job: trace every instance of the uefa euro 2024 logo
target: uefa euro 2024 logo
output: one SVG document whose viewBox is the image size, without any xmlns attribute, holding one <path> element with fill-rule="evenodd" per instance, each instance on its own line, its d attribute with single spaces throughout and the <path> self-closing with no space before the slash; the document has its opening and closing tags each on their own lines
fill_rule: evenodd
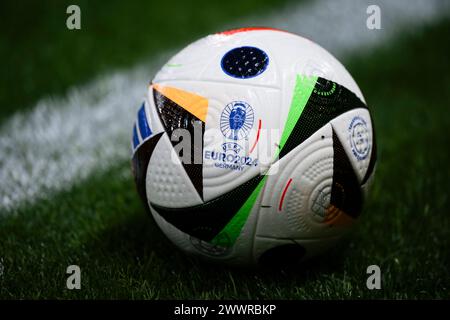
<svg viewBox="0 0 450 320">
<path fill-rule="evenodd" d="M 223 134 L 226 138 L 234 140 L 239 140 L 243 139 L 247 137 L 253 125 L 254 119 L 254 113 L 252 107 L 247 103 L 243 101 L 234 101 L 229 103 L 222 112 L 220 120 L 220 127 Z"/>
</svg>

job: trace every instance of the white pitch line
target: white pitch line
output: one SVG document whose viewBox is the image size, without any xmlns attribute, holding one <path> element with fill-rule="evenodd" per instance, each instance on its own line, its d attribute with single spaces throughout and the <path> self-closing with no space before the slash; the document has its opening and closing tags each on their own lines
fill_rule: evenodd
<svg viewBox="0 0 450 320">
<path fill-rule="evenodd" d="M 268 20 L 262 19 L 258 21 L 297 33 L 316 42 L 331 52 L 338 58 L 342 59 L 351 54 L 364 54 L 361 50 L 365 51 L 390 40 L 397 35 L 416 31 L 418 27 L 431 23 L 445 16 L 450 16 L 450 2 L 437 0 L 343 0 L 335 1 L 329 0 L 322 1 L 307 1 L 303 7 L 298 7 L 293 11 L 288 6 Z M 368 5 L 379 5 L 381 12 L 381 30 L 371 30 L 366 27 L 366 21 L 369 16 L 366 12 Z"/>
<path fill-rule="evenodd" d="M 163 61 L 157 58 L 148 64 L 140 65 L 130 70 L 122 71 L 98 79 L 82 87 L 73 89 L 65 98 L 49 99 L 40 100 L 31 111 L 15 114 L 0 127 L 0 211 L 7 213 L 23 204 L 28 204 L 66 189 L 86 179 L 94 172 L 104 172 L 109 168 L 130 156 L 130 145 L 131 129 L 136 111 L 146 90 L 149 80 Z M 444 1 L 410 1 L 406 0 L 394 1 L 360 1 L 348 0 L 342 1 L 322 0 L 284 8 L 274 14 L 241 22 L 239 26 L 252 25 L 263 25 L 285 29 L 308 37 L 320 44 L 342 59 L 351 53 L 360 54 L 361 49 L 366 50 L 386 41 L 398 34 L 434 21 L 450 12 L 448 4 Z M 366 6 L 374 3 L 380 5 L 382 30 L 370 30 L 366 28 Z"/>
</svg>

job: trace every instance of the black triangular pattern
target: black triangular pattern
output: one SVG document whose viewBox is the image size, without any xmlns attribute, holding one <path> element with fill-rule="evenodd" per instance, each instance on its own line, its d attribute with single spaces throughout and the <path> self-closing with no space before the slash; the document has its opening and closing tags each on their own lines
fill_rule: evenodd
<svg viewBox="0 0 450 320">
<path fill-rule="evenodd" d="M 334 118 L 350 110 L 357 108 L 367 108 L 367 106 L 352 92 L 343 86 L 332 81 L 319 77 L 308 101 L 304 109 L 286 142 L 279 154 L 280 159 L 303 142 L 315 132 Z"/>
<path fill-rule="evenodd" d="M 135 152 L 132 158 L 132 169 L 136 184 L 137 190 L 143 202 L 148 206 L 148 200 L 146 194 L 146 180 L 147 170 L 151 156 L 159 140 L 163 133 L 162 132 L 155 135 L 147 140 L 141 145 L 138 148 Z"/>
<path fill-rule="evenodd" d="M 362 201 L 363 201 L 361 188 L 355 171 L 341 143 L 334 130 L 333 131 L 333 172 L 331 196 L 330 203 L 341 210 L 345 213 L 354 218 L 356 218 L 360 215 L 362 207 Z"/>
<path fill-rule="evenodd" d="M 191 207 L 185 208 L 167 208 L 151 203 L 152 208 L 167 221 L 182 231 L 201 240 L 210 241 L 221 231 L 234 216 L 244 203 L 249 197 L 263 177 L 262 175 L 258 175 L 233 190 L 205 203 Z"/>
<path fill-rule="evenodd" d="M 188 130 L 192 139 L 191 144 L 191 159 L 190 163 L 186 163 L 182 162 L 184 168 L 200 197 L 203 201 L 203 166 L 202 162 L 203 148 L 203 139 L 205 128 L 205 123 L 189 112 L 167 97 L 155 90 L 153 90 L 154 100 L 158 114 L 173 146 L 180 142 L 172 140 L 174 130 L 182 128 Z M 194 144 L 194 121 L 201 127 L 201 144 Z M 194 155 L 197 154 L 197 159 L 202 163 L 194 163 Z"/>
</svg>

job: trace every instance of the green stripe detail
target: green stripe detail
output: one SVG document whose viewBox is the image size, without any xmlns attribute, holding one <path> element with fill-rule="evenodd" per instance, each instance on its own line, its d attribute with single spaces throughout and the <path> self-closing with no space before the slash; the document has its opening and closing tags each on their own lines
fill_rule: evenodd
<svg viewBox="0 0 450 320">
<path fill-rule="evenodd" d="M 277 159 L 280 152 L 284 146 L 302 113 L 312 93 L 318 78 L 317 76 L 305 76 L 297 75 L 293 96 L 289 112 L 280 141 L 278 150 L 277 150 L 275 159 L 276 157 Z"/>
<path fill-rule="evenodd" d="M 260 193 L 262 188 L 266 182 L 267 176 L 264 176 L 252 193 L 236 214 L 228 223 L 222 230 L 222 231 L 213 238 L 211 242 L 213 244 L 225 246 L 232 246 L 240 234 L 243 227 L 246 222 L 249 215 Z"/>
<path fill-rule="evenodd" d="M 275 156 L 278 157 L 279 153 L 284 146 L 302 113 L 311 94 L 312 93 L 318 78 L 317 76 L 305 76 L 297 75 L 293 96 L 289 112 L 280 141 L 279 148 Z M 240 234 L 243 227 L 246 222 L 251 211 L 266 181 L 267 176 L 264 176 L 250 196 L 231 220 L 211 241 L 212 244 L 226 246 L 232 246 Z"/>
</svg>

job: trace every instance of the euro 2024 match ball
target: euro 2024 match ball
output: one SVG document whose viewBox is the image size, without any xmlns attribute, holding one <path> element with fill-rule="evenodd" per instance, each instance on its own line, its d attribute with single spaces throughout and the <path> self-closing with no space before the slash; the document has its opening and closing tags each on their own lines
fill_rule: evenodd
<svg viewBox="0 0 450 320">
<path fill-rule="evenodd" d="M 285 31 L 267 28 L 243 28 L 207 36 L 189 45 L 169 60 L 155 76 L 138 112 L 132 135 L 132 166 L 138 192 L 162 231 L 182 251 L 209 260 L 231 265 L 249 266 L 298 263 L 322 253 L 333 246 L 357 221 L 373 174 L 376 160 L 376 146 L 371 115 L 360 89 L 344 66 L 326 50 L 310 40 Z"/>
</svg>

